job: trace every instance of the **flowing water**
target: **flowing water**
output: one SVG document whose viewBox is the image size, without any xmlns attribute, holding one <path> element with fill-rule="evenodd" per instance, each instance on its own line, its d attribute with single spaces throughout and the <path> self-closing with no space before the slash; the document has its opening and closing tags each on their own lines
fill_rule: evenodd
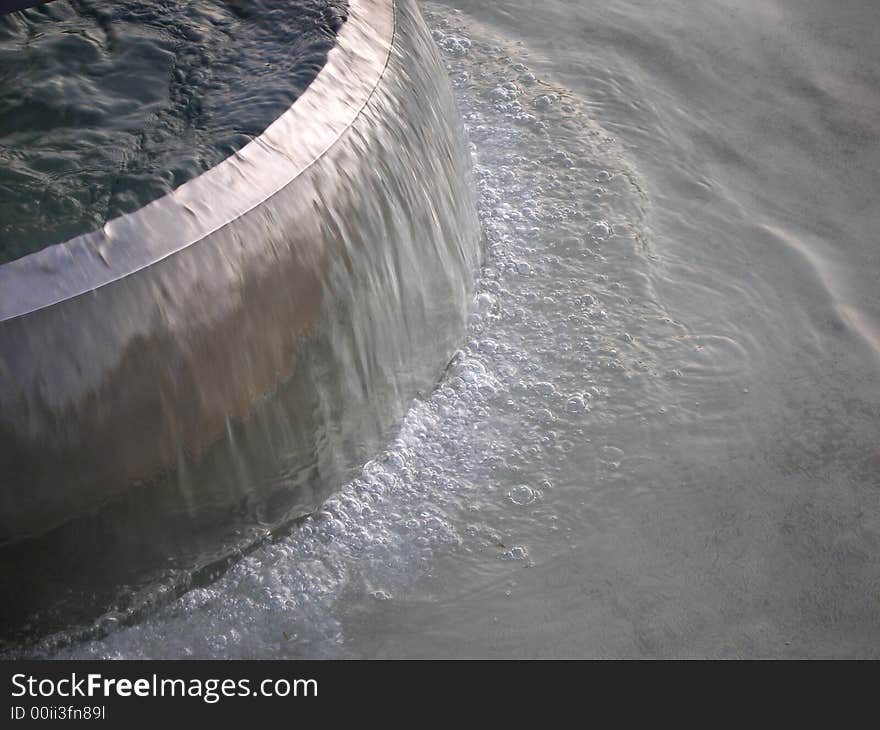
<svg viewBox="0 0 880 730">
<path fill-rule="evenodd" d="M 446 63 L 471 140 L 484 236 L 484 264 L 460 350 L 433 392 L 413 402 L 396 437 L 320 510 L 242 559 L 216 580 L 188 592 L 137 624 L 55 653 L 81 657 L 543 657 L 876 656 L 880 653 L 880 231 L 876 178 L 880 154 L 880 9 L 874 3 L 773 0 L 646 3 L 506 0 L 490 3 L 422 4 Z"/>
</svg>

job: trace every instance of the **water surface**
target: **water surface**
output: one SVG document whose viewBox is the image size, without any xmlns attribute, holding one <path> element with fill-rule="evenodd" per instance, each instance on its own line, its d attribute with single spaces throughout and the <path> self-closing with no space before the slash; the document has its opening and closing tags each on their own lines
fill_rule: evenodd
<svg viewBox="0 0 880 730">
<path fill-rule="evenodd" d="M 486 261 L 460 351 L 434 392 L 413 402 L 398 436 L 320 511 L 244 559 L 214 582 L 186 594 L 137 625 L 62 651 L 64 656 L 357 657 L 860 657 L 880 655 L 880 215 L 875 178 L 880 156 L 880 8 L 871 2 L 595 2 L 506 0 L 490 3 L 423 4 L 442 52 L 470 135 L 478 177 Z"/>
</svg>

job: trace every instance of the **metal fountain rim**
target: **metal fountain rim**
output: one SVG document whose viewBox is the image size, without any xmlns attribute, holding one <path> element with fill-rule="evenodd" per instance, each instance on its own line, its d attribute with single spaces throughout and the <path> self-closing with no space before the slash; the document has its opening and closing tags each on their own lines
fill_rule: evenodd
<svg viewBox="0 0 880 730">
<path fill-rule="evenodd" d="M 383 77 L 389 61 L 395 33 L 395 0 L 348 0 L 348 19 L 343 23 L 325 64 L 301 96 L 258 137 L 204 173 L 139 209 L 107 222 L 103 227 L 0 265 L 0 323 L 20 318 L 92 292 L 148 268 L 187 249 L 261 205 L 301 175 L 325 155 L 357 120 Z M 241 166 L 257 166 L 266 173 L 242 186 Z"/>
</svg>

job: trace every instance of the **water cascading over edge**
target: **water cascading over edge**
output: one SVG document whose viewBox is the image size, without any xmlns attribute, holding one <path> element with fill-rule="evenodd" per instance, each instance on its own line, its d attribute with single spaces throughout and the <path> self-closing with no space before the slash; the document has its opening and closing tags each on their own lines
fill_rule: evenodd
<svg viewBox="0 0 880 730">
<path fill-rule="evenodd" d="M 351 0 L 348 18 L 322 71 L 298 101 L 259 138 L 222 163 L 169 195 L 96 231 L 0 267 L 0 555 L 5 596 L 3 634 L 19 639 L 64 623 L 83 622 L 112 603 L 131 616 L 146 585 L 185 586 L 194 570 L 223 560 L 279 525 L 313 509 L 385 440 L 413 397 L 431 388 L 461 336 L 479 252 L 479 229 L 473 201 L 468 153 L 449 83 L 413 0 Z"/>
</svg>

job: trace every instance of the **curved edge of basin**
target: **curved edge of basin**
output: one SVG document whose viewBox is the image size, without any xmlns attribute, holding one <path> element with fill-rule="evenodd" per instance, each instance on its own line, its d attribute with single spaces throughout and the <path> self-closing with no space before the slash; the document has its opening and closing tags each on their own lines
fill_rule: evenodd
<svg viewBox="0 0 880 730">
<path fill-rule="evenodd" d="M 394 0 L 349 0 L 349 13 L 320 72 L 291 107 L 267 127 L 264 132 L 228 158 L 164 196 L 135 211 L 107 222 L 104 227 L 0 265 L 0 323 L 24 316 L 38 310 L 56 306 L 137 273 L 197 243 L 263 203 L 322 157 L 352 125 L 379 83 L 387 64 L 394 37 Z"/>
</svg>

